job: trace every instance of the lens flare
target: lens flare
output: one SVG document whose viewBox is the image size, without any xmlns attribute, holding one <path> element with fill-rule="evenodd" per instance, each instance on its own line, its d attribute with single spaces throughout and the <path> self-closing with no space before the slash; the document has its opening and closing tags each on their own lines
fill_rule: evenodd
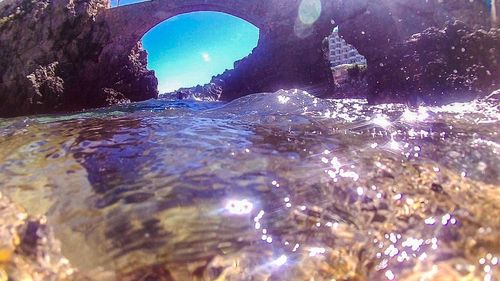
<svg viewBox="0 0 500 281">
<path fill-rule="evenodd" d="M 321 14 L 322 10 L 322 5 L 320 0 L 302 0 L 301 5 L 300 3 L 298 14 L 299 12 L 299 19 L 303 24 L 307 25 L 311 25 L 315 23 L 317 21 Z"/>
</svg>

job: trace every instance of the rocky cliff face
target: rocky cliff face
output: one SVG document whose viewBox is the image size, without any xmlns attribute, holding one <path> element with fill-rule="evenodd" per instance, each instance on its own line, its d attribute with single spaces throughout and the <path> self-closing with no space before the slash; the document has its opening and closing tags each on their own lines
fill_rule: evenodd
<svg viewBox="0 0 500 281">
<path fill-rule="evenodd" d="M 290 15 L 290 20 L 268 30 L 261 31 L 261 39 L 257 48 L 246 58 L 235 63 L 235 68 L 215 78 L 212 82 L 221 86 L 223 99 L 230 100 L 251 93 L 296 87 L 303 88 L 319 84 L 324 85 L 331 83 L 327 60 L 322 54 L 325 50 L 320 41 L 330 33 L 333 26 L 329 20 L 333 18 L 340 27 L 340 32 L 348 42 L 354 45 L 368 59 L 369 69 L 367 75 L 369 98 L 372 102 L 405 102 L 419 100 L 431 102 L 441 102 L 452 101 L 456 98 L 469 98 L 489 92 L 492 88 L 499 87 L 498 41 L 496 29 L 489 30 L 492 24 L 489 10 L 483 1 L 456 0 L 381 0 L 379 1 L 358 1 L 348 4 L 333 1 L 333 6 L 324 11 L 322 17 L 313 25 L 297 32 L 289 32 L 286 27 L 297 27 L 294 15 Z M 323 87 L 319 95 L 331 96 L 333 87 Z M 341 88 L 337 88 L 335 96 L 345 96 Z M 295 35 L 290 37 L 283 37 L 284 33 Z M 462 23 L 454 23 L 458 19 Z"/>
<path fill-rule="evenodd" d="M 408 101 L 413 102 L 440 103 L 487 95 L 496 89 L 500 88 L 500 29 L 493 28 L 488 31 L 481 29 L 475 30 L 462 22 L 456 21 L 448 24 L 443 28 L 429 28 L 388 49 L 388 55 L 384 61 L 377 65 L 371 65 L 369 78 L 370 90 L 369 99 L 373 102 L 389 102 Z"/>
<path fill-rule="evenodd" d="M 230 100 L 253 93 L 264 92 L 273 92 L 285 88 L 297 88 L 306 89 L 320 85 L 325 85 L 331 82 L 331 72 L 329 68 L 329 63 L 325 58 L 325 46 L 324 41 L 325 35 L 331 33 L 333 26 L 331 22 L 331 14 L 324 12 L 314 25 L 303 24 L 297 17 L 295 13 L 271 23 L 268 29 L 260 31 L 260 38 L 257 46 L 250 55 L 234 64 L 234 69 L 215 77 L 212 83 L 219 84 L 222 89 L 221 99 Z"/>
<path fill-rule="evenodd" d="M 490 11 L 484 1 L 454 0 L 382 0 L 385 6 L 392 11 L 391 13 L 396 20 L 398 27 L 398 32 L 403 35 L 404 40 L 414 34 L 422 31 L 430 27 L 434 27 L 443 28 L 445 23 L 449 21 L 459 20 L 463 22 L 467 25 L 473 28 L 484 28 L 488 29 L 491 25 Z"/>
<path fill-rule="evenodd" d="M 199 85 L 194 87 L 188 88 L 182 88 L 170 93 L 166 93 L 164 97 L 171 99 L 187 100 L 210 101 L 216 101 L 220 100 L 222 90 L 220 86 L 216 83 L 212 82 L 204 85 Z"/>
<path fill-rule="evenodd" d="M 443 103 L 483 96 L 500 87 L 500 75 L 498 31 L 495 27 L 493 7 L 488 7 L 484 1 L 454 0 L 382 0 L 394 18 L 401 40 L 388 44 L 380 45 L 380 52 L 378 56 L 368 56 L 368 97 L 371 102 L 414 102 Z"/>
<path fill-rule="evenodd" d="M 116 53 L 109 45 L 109 35 L 105 25 L 96 22 L 95 17 L 99 11 L 108 7 L 110 0 L 4 0 L 0 6 L 0 116 L 8 116 L 78 109 L 153 98 L 157 96 L 157 81 L 153 72 L 146 69 L 147 57 L 139 44 L 129 53 Z"/>
</svg>

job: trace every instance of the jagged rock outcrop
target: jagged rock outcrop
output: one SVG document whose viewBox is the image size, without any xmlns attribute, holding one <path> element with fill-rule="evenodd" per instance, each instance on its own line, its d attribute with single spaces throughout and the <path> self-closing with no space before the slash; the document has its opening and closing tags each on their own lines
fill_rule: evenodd
<svg viewBox="0 0 500 281">
<path fill-rule="evenodd" d="M 171 99 L 187 100 L 210 101 L 216 101 L 220 100 L 222 89 L 219 84 L 220 84 L 220 80 L 215 80 L 219 83 L 214 83 L 214 82 L 189 88 L 182 88 L 170 93 L 166 93 L 163 97 Z M 215 77 L 212 79 L 214 80 L 217 78 Z"/>
<path fill-rule="evenodd" d="M 454 0 L 433 1 L 415 0 L 380 0 L 378 1 L 353 1 L 348 3 L 340 1 L 324 1 L 322 14 L 314 24 L 308 25 L 301 24 L 293 14 L 276 23 L 270 22 L 270 28 L 261 31 L 261 37 L 258 45 L 249 56 L 235 63 L 234 68 L 216 77 L 211 83 L 219 85 L 222 90 L 221 99 L 230 100 L 255 92 L 274 91 L 281 88 L 301 88 L 316 87 L 322 90 L 314 94 L 321 96 L 331 96 L 333 89 L 331 75 L 321 42 L 332 30 L 331 18 L 339 26 L 341 35 L 367 58 L 369 66 L 367 74 L 369 97 L 372 102 L 396 101 L 405 102 L 421 98 L 425 90 L 428 97 L 434 96 L 434 101 L 444 102 L 442 91 L 455 96 L 458 91 L 468 97 L 487 92 L 496 84 L 492 75 L 469 87 L 458 87 L 456 74 L 447 70 L 442 72 L 451 83 L 440 83 L 429 73 L 427 68 L 432 59 L 419 58 L 417 62 L 412 61 L 415 57 L 412 53 L 427 54 L 439 58 L 441 66 L 467 72 L 467 78 L 460 76 L 465 80 L 483 76 L 485 72 L 470 66 L 487 64 L 491 73 L 496 72 L 493 58 L 487 46 L 491 45 L 495 30 L 485 34 L 478 29 L 488 30 L 491 25 L 490 11 L 482 1 Z M 439 35 L 428 39 L 425 44 L 412 44 L 420 35 L 446 28 L 446 21 L 453 21 L 457 19 L 463 21 L 468 34 L 476 30 L 476 36 L 461 43 L 453 40 L 439 41 Z M 454 55 L 445 45 L 450 43 L 467 45 L 466 49 L 475 55 L 466 61 L 456 62 Z M 342 87 L 337 87 L 337 96 L 350 96 L 350 93 L 342 93 Z M 448 34 L 449 38 L 463 36 Z M 404 68 L 413 70 L 403 73 Z M 433 87 L 433 83 L 439 83 Z"/>
<path fill-rule="evenodd" d="M 147 56 L 138 43 L 130 52 L 116 52 L 109 43 L 110 35 L 106 26 L 96 21 L 96 14 L 109 6 L 109 0 L 86 0 L 82 1 L 68 0 L 4 0 L 0 6 L 0 116 L 8 116 L 78 109 L 89 107 L 103 106 L 121 102 L 140 100 L 157 97 L 157 81 L 152 71 L 146 70 Z"/>
<path fill-rule="evenodd" d="M 489 28 L 491 25 L 490 11 L 484 1 L 453 0 L 383 0 L 381 1 L 390 9 L 392 14 L 397 21 L 398 31 L 406 38 L 427 28 L 432 27 L 442 28 L 446 22 L 458 19 L 473 28 Z"/>
<path fill-rule="evenodd" d="M 336 73 L 338 74 L 334 74 L 334 81 L 335 85 L 334 91 L 331 91 L 327 97 L 336 98 L 366 98 L 368 94 L 367 73 L 367 67 L 354 64 L 355 65 L 348 65 L 342 66 L 337 68 Z"/>
<path fill-rule="evenodd" d="M 434 103 L 440 103 L 486 95 L 495 89 L 500 88 L 500 29 L 493 28 L 488 31 L 482 29 L 474 30 L 461 21 L 451 22 L 441 29 L 432 27 L 414 35 L 407 40 L 388 49 L 388 55 L 385 61 L 370 67 L 371 74 L 368 78 L 370 83 L 369 100 L 373 102 L 383 102 L 404 101 Z"/>
</svg>

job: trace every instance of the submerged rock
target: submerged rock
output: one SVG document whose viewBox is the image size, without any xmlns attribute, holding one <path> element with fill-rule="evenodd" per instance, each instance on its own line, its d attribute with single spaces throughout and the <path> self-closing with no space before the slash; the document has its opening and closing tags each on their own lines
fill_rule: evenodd
<svg viewBox="0 0 500 281">
<path fill-rule="evenodd" d="M 250 95 L 214 108 L 193 110 L 195 102 L 159 100 L 120 106 L 72 115 L 12 119 L 0 129 L 0 184 L 2 191 L 31 214 L 44 214 L 61 243 L 64 255 L 78 271 L 97 281 L 126 280 L 297 280 L 389 280 L 387 276 L 397 280 L 482 280 L 499 275 L 500 204 L 498 142 L 498 107 L 493 100 L 438 106 L 425 106 L 415 109 L 400 104 L 368 105 L 365 100 L 340 100 L 318 99 L 302 91 L 280 91 L 276 93 Z M 34 247 L 33 233 L 45 233 L 47 226 L 39 227 L 25 219 L 27 231 L 19 231 L 25 255 Z M 11 222 L 0 208 L 1 230 L 10 228 Z"/>
<path fill-rule="evenodd" d="M 117 51 L 113 45 L 109 45 L 110 34 L 105 25 L 96 21 L 98 12 L 109 7 L 109 0 L 87 0 L 83 1 L 61 0 L 50 1 L 18 0 L 5 0 L 0 7 L 0 81 L 0 116 L 8 116 L 66 110 L 109 105 L 122 102 L 142 100 L 157 97 L 157 81 L 152 71 L 146 70 L 147 55 L 139 43 L 131 52 Z"/>
<path fill-rule="evenodd" d="M 28 216 L 25 211 L 18 207 L 0 192 L 0 220 L 2 224 L 0 228 L 0 280 L 41 280 L 73 280 L 75 271 L 70 265 L 68 261 L 61 253 L 60 244 L 54 237 L 52 230 L 46 224 L 46 218 L 37 219 Z"/>
</svg>

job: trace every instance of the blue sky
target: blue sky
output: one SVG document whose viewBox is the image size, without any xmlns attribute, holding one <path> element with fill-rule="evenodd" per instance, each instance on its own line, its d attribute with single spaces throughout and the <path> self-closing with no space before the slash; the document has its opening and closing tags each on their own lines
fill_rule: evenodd
<svg viewBox="0 0 500 281">
<path fill-rule="evenodd" d="M 209 82 L 212 76 L 222 73 L 225 69 L 232 69 L 234 62 L 248 55 L 257 44 L 259 32 L 255 26 L 241 19 L 224 13 L 208 12 L 195 12 L 174 17 L 158 25 L 149 31 L 143 38 L 143 46 L 148 52 L 148 67 L 156 72 L 159 83 L 159 93 L 169 92 L 182 87 L 190 87 Z M 136 0 L 121 0 L 120 5 L 141 2 Z M 116 0 L 112 3 L 116 6 Z"/>
</svg>

